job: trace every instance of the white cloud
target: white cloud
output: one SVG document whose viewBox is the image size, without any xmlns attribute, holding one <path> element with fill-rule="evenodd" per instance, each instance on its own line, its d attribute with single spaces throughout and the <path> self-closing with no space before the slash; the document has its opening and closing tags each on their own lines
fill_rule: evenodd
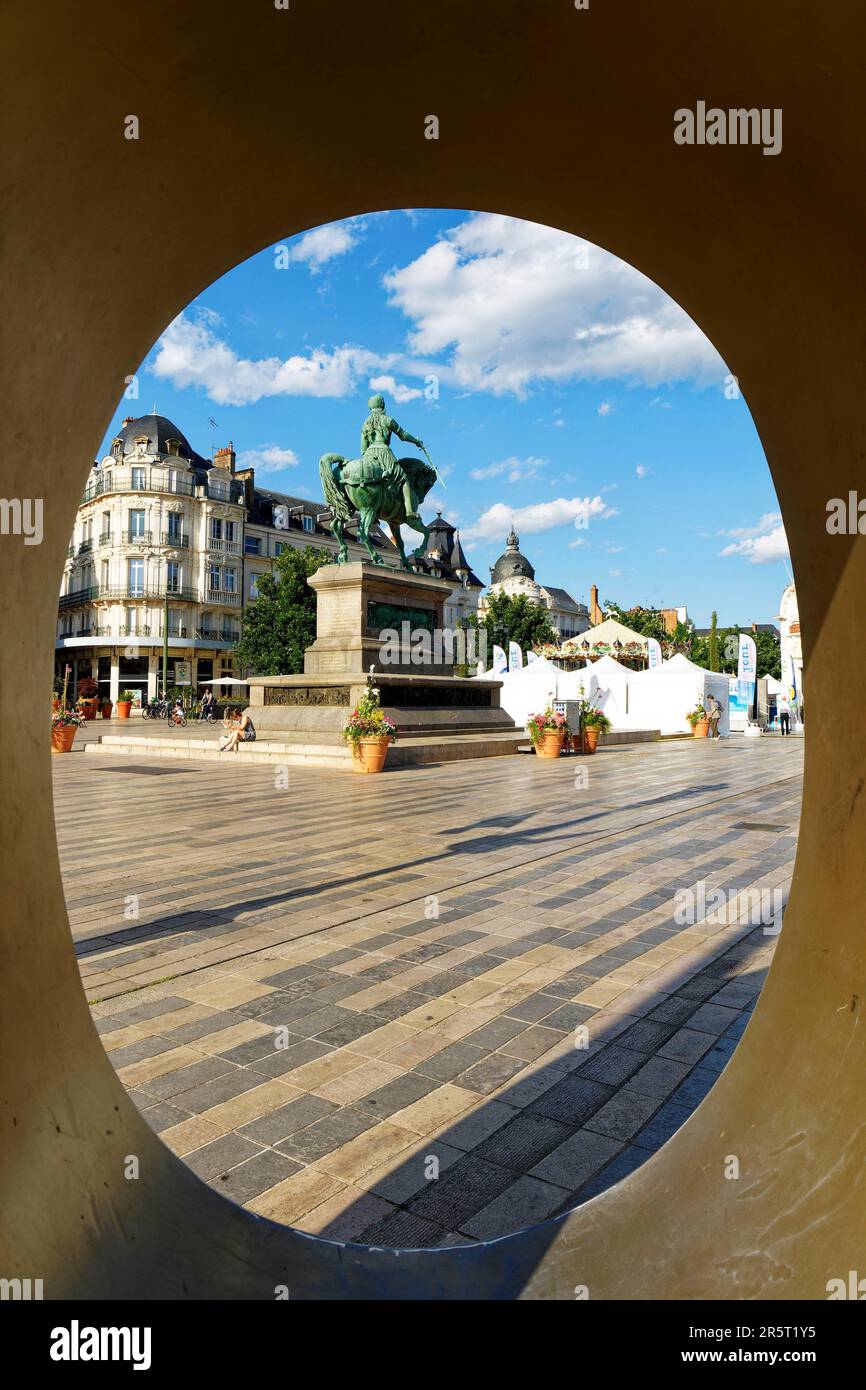
<svg viewBox="0 0 866 1390">
<path fill-rule="evenodd" d="M 615 568 L 608 571 L 610 577 L 620 577 L 622 574 L 622 570 Z"/>
<path fill-rule="evenodd" d="M 765 513 L 754 527 L 734 528 L 721 534 L 738 538 L 720 551 L 721 556 L 739 555 L 745 557 L 753 564 L 769 563 L 787 559 L 789 555 L 789 548 L 780 512 Z"/>
<path fill-rule="evenodd" d="M 536 458 L 531 456 L 524 460 L 512 456 L 507 459 L 492 463 L 486 467 L 472 470 L 470 475 L 473 480 L 483 480 L 498 477 L 505 474 L 510 483 L 537 477 L 539 469 L 546 465 L 546 460 Z"/>
<path fill-rule="evenodd" d="M 611 414 L 615 408 L 611 402 L 607 401 L 603 401 L 597 408 L 597 414 L 602 417 L 605 417 Z"/>
<path fill-rule="evenodd" d="M 497 502 L 487 509 L 463 534 L 467 539 L 505 537 L 513 525 L 519 533 L 536 533 L 574 522 L 579 517 L 587 516 L 591 519 L 608 519 L 617 514 L 615 509 L 607 507 L 600 496 L 592 498 L 559 498 L 549 502 L 532 504 L 521 508 L 513 508 L 502 502 Z"/>
<path fill-rule="evenodd" d="M 580 537 L 569 543 L 569 548 L 580 548 L 586 546 L 587 542 L 585 538 Z"/>
<path fill-rule="evenodd" d="M 306 263 L 311 273 L 316 273 L 329 261 L 344 254 L 354 247 L 360 239 L 357 224 L 352 221 L 327 224 L 307 233 L 291 248 L 290 263 Z"/>
<path fill-rule="evenodd" d="M 177 389 L 200 387 L 216 404 L 247 405 L 266 397 L 287 396 L 342 397 L 356 389 L 361 379 L 377 368 L 390 366 L 390 360 L 360 347 L 347 345 L 328 351 L 318 347 L 305 355 L 251 359 L 240 358 L 228 344 L 217 336 L 209 325 L 181 314 L 167 329 L 159 341 L 151 370 L 156 377 L 167 380 Z"/>
<path fill-rule="evenodd" d="M 398 404 L 419 398 L 422 394 L 421 389 L 407 386 L 397 382 L 392 375 L 380 375 L 369 379 L 369 385 L 372 390 L 380 392 L 387 392 Z"/>
<path fill-rule="evenodd" d="M 242 451 L 238 456 L 238 467 L 253 467 L 260 472 L 278 472 L 298 466 L 301 462 L 294 450 L 281 448 L 275 445 L 263 445 L 256 449 Z"/>
<path fill-rule="evenodd" d="M 655 397 L 650 403 L 650 408 L 656 408 L 670 410 L 672 407 L 671 403 L 660 397 Z"/>
<path fill-rule="evenodd" d="M 607 546 L 606 549 L 606 553 L 613 554 L 622 553 L 625 547 L 619 546 Z"/>
<path fill-rule="evenodd" d="M 408 344 L 411 355 L 449 354 L 441 375 L 457 388 L 523 396 L 537 383 L 616 378 L 651 386 L 690 378 L 705 384 L 718 378 L 723 366 L 714 348 L 682 309 L 641 273 L 605 251 L 561 231 L 499 215 L 479 213 L 449 231 L 411 263 L 384 276 L 391 305 L 400 308 L 412 324 Z"/>
<path fill-rule="evenodd" d="M 558 418 L 553 421 L 554 427 L 560 428 L 565 427 L 565 423 L 563 419 Z"/>
<path fill-rule="evenodd" d="M 641 464 L 636 466 L 635 472 L 637 477 L 642 479 L 650 474 L 651 470 L 648 466 Z"/>
</svg>

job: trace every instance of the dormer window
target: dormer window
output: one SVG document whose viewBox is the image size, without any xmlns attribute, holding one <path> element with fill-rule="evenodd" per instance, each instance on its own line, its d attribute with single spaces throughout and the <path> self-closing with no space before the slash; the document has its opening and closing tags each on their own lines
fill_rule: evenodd
<svg viewBox="0 0 866 1390">
<path fill-rule="evenodd" d="M 312 533 L 314 530 L 314 519 L 309 514 L 302 514 L 302 527 L 305 532 Z"/>
<path fill-rule="evenodd" d="M 118 438 L 113 441 L 111 448 L 111 453 L 115 459 L 121 459 L 123 454 L 123 445 L 121 439 Z"/>
<path fill-rule="evenodd" d="M 179 456 L 180 452 L 180 440 L 172 438 L 166 441 L 166 449 L 168 454 L 176 456 Z"/>
</svg>

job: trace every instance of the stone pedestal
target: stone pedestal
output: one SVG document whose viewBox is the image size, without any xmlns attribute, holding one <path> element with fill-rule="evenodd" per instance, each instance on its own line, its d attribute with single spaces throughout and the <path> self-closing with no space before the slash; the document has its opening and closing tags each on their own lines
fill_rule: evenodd
<svg viewBox="0 0 866 1390">
<path fill-rule="evenodd" d="M 359 563 L 323 566 L 307 581 L 317 594 L 317 638 L 304 655 L 304 675 L 317 676 L 366 674 L 371 668 L 410 675 L 453 676 L 454 659 L 444 629 L 444 607 L 452 587 L 447 582 L 399 570 Z"/>
<path fill-rule="evenodd" d="M 513 753 L 526 738 L 500 704 L 501 681 L 463 678 L 454 674 L 454 651 L 442 617 L 451 586 L 446 582 L 393 569 L 355 563 L 323 566 L 308 581 L 317 593 L 317 637 L 305 654 L 304 675 L 250 677 L 250 712 L 260 738 L 299 749 L 305 744 L 342 749 L 341 729 L 364 692 L 371 666 L 383 708 L 397 726 L 399 738 L 391 764 Z"/>
</svg>

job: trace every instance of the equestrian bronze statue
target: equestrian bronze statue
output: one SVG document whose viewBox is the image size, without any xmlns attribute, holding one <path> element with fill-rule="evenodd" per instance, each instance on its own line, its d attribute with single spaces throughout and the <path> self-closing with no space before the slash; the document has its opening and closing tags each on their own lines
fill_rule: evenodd
<svg viewBox="0 0 866 1390">
<path fill-rule="evenodd" d="M 417 559 L 424 553 L 429 532 L 419 513 L 419 507 L 436 480 L 436 469 L 418 458 L 397 459 L 390 446 L 392 434 L 426 452 L 423 442 L 405 430 L 386 413 L 384 398 L 375 394 L 368 402 L 370 412 L 361 429 L 361 458 L 346 460 L 342 455 L 331 453 L 321 456 L 319 467 L 324 496 L 332 515 L 330 527 L 339 545 L 338 564 L 349 560 L 344 529 L 356 511 L 359 517 L 358 535 L 375 565 L 384 565 L 384 560 L 371 544 L 370 530 L 378 522 L 386 522 L 397 546 L 402 568 L 412 569 L 406 554 L 400 528 L 405 525 L 422 534 L 423 540 L 413 553 Z"/>
</svg>

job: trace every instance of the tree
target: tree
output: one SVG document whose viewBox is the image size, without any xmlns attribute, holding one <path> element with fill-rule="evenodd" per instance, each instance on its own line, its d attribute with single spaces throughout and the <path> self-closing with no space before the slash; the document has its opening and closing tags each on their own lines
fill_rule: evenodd
<svg viewBox="0 0 866 1390">
<path fill-rule="evenodd" d="M 525 653 L 536 645 L 557 642 L 557 636 L 550 622 L 547 610 L 534 603 L 525 595 L 511 596 L 501 591 L 494 591 L 489 597 L 485 616 L 481 622 L 470 620 L 471 625 L 485 628 L 490 646 L 497 644 L 507 653 L 509 641 L 517 642 Z"/>
<path fill-rule="evenodd" d="M 664 624 L 660 611 L 637 606 L 627 610 L 622 609 L 616 602 L 607 602 L 605 606 L 605 611 L 629 628 L 645 637 L 653 638 L 666 643 L 670 638 Z"/>
<path fill-rule="evenodd" d="M 307 578 L 332 559 L 329 553 L 308 546 L 302 551 L 288 545 L 274 562 L 271 572 L 258 577 L 257 598 L 244 611 L 242 618 L 242 633 L 236 648 L 236 660 L 244 673 L 259 675 L 299 674 L 303 669 L 304 651 L 314 641 L 316 634 L 316 594 L 307 583 Z"/>
<path fill-rule="evenodd" d="M 717 611 L 711 612 L 711 626 L 709 635 L 708 654 L 708 669 L 714 672 L 719 671 L 718 624 Z"/>
</svg>

